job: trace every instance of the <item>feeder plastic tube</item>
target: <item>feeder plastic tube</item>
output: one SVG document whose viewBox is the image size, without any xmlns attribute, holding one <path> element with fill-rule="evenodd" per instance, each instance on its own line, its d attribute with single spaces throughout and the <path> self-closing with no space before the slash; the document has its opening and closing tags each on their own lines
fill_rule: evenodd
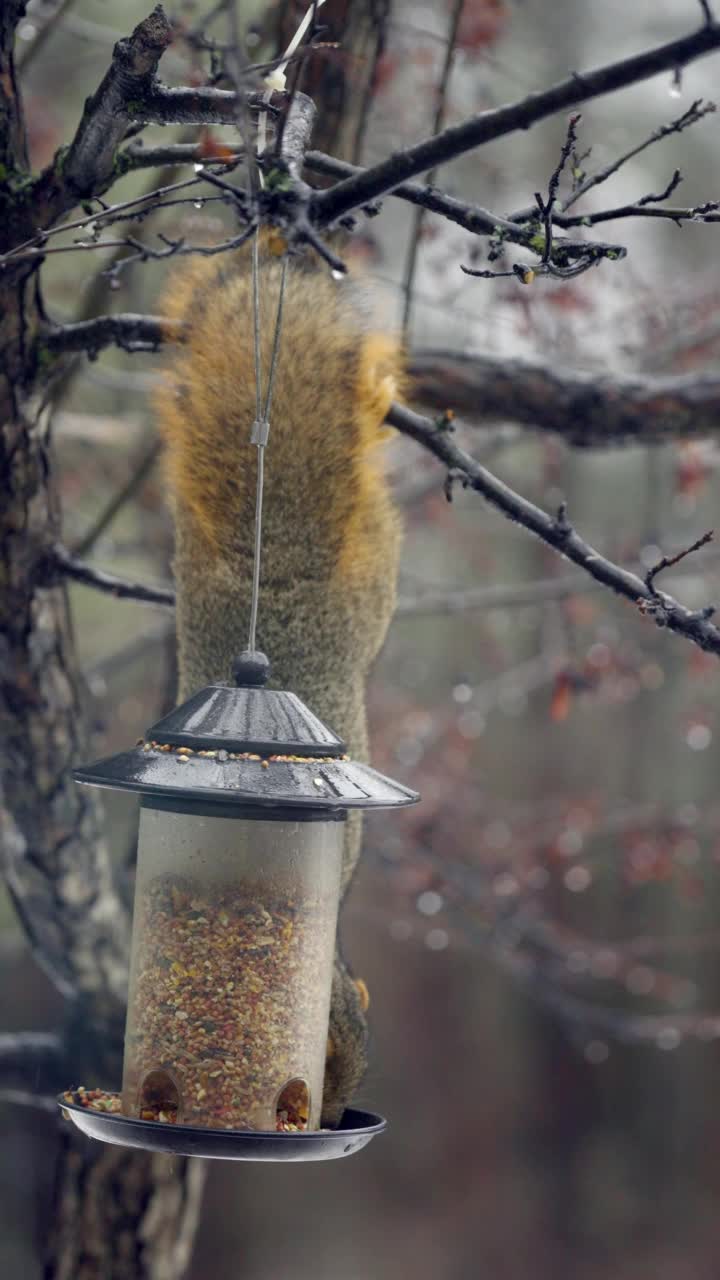
<svg viewBox="0 0 720 1280">
<path fill-rule="evenodd" d="M 319 1128 L 340 885 L 344 823 L 325 813 L 310 817 L 298 812 L 252 810 L 230 817 L 173 804 L 145 799 L 141 810 L 123 1083 L 123 1112 L 129 1116 L 214 1128 L 293 1131 Z"/>
</svg>

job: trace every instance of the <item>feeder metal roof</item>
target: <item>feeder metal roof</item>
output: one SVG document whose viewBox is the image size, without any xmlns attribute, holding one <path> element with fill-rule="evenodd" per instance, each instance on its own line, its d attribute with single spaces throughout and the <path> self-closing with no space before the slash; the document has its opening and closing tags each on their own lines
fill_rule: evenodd
<svg viewBox="0 0 720 1280">
<path fill-rule="evenodd" d="M 210 685 L 198 692 L 147 730 L 145 741 L 133 749 L 79 768 L 74 772 L 77 782 L 174 800 L 226 806 L 283 806 L 330 810 L 397 807 L 417 802 L 418 794 L 363 764 L 342 757 L 346 746 L 294 693 L 260 688 Z"/>
</svg>

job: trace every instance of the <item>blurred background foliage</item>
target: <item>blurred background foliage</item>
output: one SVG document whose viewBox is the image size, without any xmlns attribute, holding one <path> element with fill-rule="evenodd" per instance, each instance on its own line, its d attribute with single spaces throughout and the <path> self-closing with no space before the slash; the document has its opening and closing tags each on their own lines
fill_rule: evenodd
<svg viewBox="0 0 720 1280">
<path fill-rule="evenodd" d="M 213 1167 L 190 1276 L 266 1280 L 389 1280 L 575 1278 L 707 1280 L 717 1275 L 720 1126 L 713 1101 L 720 1026 L 718 943 L 720 815 L 716 791 L 719 691 L 717 663 L 578 577 L 578 590 L 540 605 L 417 610 L 425 592 L 568 578 L 568 565 L 467 493 L 445 502 L 441 471 L 406 441 L 393 440 L 387 454 L 407 523 L 399 611 L 370 693 L 374 763 L 423 791 L 417 811 L 368 823 L 364 860 L 342 921 L 345 950 L 371 993 L 372 1066 L 360 1098 L 390 1117 L 387 1135 L 342 1167 Z M 430 215 L 424 223 L 413 290 L 411 344 L 526 356 L 590 371 L 690 371 L 714 366 L 720 334 L 715 227 L 637 221 L 611 227 L 630 255 L 569 283 L 471 280 L 459 271 L 472 250 L 468 234 Z M 714 525 L 719 452 L 713 442 L 599 451 L 567 448 L 554 438 L 469 424 L 461 438 L 509 483 L 548 510 L 564 498 L 581 533 L 617 562 L 651 564 Z M 605 0 L 465 0 L 445 112 L 448 122 L 691 29 L 700 15 L 695 0 Z M 166 358 L 110 352 L 74 364 L 53 420 L 66 545 L 77 545 L 154 444 L 151 393 Z M 132 741 L 175 699 L 172 618 L 169 611 L 118 600 L 72 586 L 74 629 L 88 679 L 98 756 Z M 34 165 L 40 168 L 67 139 L 118 38 L 147 12 L 142 3 L 75 0 L 42 43 L 43 5 L 31 4 L 18 34 Z M 451 7 L 442 0 L 395 0 L 364 143 L 366 163 L 430 133 Z M 43 1234 L 50 1184 L 51 1116 L 3 1106 L 1 1274 L 34 1277 L 33 1239 Z M 566 127 L 561 117 L 465 157 L 440 171 L 439 186 L 500 212 L 527 205 L 548 182 Z M 157 312 L 167 267 L 153 262 L 108 276 L 115 249 L 54 255 L 42 269 L 48 312 L 59 321 L 117 310 Z M 662 76 L 586 107 L 580 129 L 594 166 L 604 164 L 715 88 L 716 58 L 689 67 L 679 85 Z M 92 547 L 92 563 L 123 576 L 153 583 L 169 579 L 173 537 L 161 465 L 149 465 L 134 492 Z M 717 197 L 718 116 L 710 117 L 644 153 L 612 179 L 613 204 L 662 189 L 677 166 L 683 171 L 683 204 Z M 48 1027 L 59 1017 L 58 997 L 32 963 L 8 903 L 1 899 L 0 940 L 6 977 L 0 993 L 3 1027 Z M 360 270 L 381 283 L 388 315 L 399 320 L 411 210 L 386 199 L 381 216 L 365 223 L 351 252 Z M 226 215 L 220 202 L 190 202 L 153 218 L 144 231 L 219 240 Z M 712 545 L 662 581 L 693 608 L 718 599 L 718 561 Z M 108 798 L 107 817 L 118 867 L 132 855 L 136 813 L 128 797 Z M 162 62 L 166 80 L 186 84 L 196 57 L 180 40 Z M 149 169 L 128 175 L 112 190 L 115 201 L 178 176 Z M 260 31 L 274 5 L 237 0 L 243 26 Z M 146 144 L 192 136 L 177 128 L 145 130 Z M 191 26 L 207 6 L 179 2 L 173 15 Z"/>
</svg>

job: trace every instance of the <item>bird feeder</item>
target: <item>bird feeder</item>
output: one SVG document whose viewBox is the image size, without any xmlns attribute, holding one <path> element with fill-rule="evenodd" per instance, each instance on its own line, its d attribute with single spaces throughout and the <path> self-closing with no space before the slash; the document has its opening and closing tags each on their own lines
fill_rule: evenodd
<svg viewBox="0 0 720 1280">
<path fill-rule="evenodd" d="M 391 808 L 416 802 L 417 794 L 347 757 L 345 744 L 293 693 L 264 688 L 270 664 L 261 654 L 246 654 L 235 664 L 236 687 L 208 685 L 152 727 L 134 749 L 76 770 L 79 783 L 140 793 L 141 802 L 129 992 L 121 1102 L 117 1111 L 96 1112 L 62 1103 L 82 1129 L 106 1140 L 160 1150 L 241 1158 L 326 1158 L 358 1149 L 385 1124 L 377 1115 L 347 1112 L 338 1131 L 320 1131 L 320 1123 L 336 928 L 341 886 L 344 824 L 350 809 Z"/>
</svg>

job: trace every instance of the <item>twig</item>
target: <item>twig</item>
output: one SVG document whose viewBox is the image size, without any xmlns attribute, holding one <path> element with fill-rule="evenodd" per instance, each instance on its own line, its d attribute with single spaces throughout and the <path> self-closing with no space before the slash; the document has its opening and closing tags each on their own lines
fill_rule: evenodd
<svg viewBox="0 0 720 1280">
<path fill-rule="evenodd" d="M 96 682 L 104 682 L 131 666 L 141 658 L 144 658 L 152 647 L 167 642 L 175 633 L 173 624 L 167 615 L 163 615 L 163 620 L 153 627 L 144 626 L 141 635 L 135 635 L 123 646 L 91 664 L 86 673 L 88 681 L 91 685 Z"/>
<path fill-rule="evenodd" d="M 11 1105 L 18 1105 L 37 1109 L 57 1115 L 58 1111 L 57 1102 L 54 1095 L 36 1093 L 21 1089 L 0 1088 L 0 1104 Z"/>
<path fill-rule="evenodd" d="M 512 585 L 498 585 L 466 588 L 453 591 L 424 591 L 414 596 L 400 594 L 394 614 L 395 618 L 424 616 L 437 614 L 450 615 L 469 611 L 532 607 L 561 600 L 600 588 L 600 583 L 591 583 L 580 575 L 575 574 Z"/>
<path fill-rule="evenodd" d="M 714 531 L 710 530 L 703 535 L 685 549 L 670 557 L 664 556 L 652 567 L 648 571 L 645 576 L 645 584 L 654 596 L 658 595 L 654 585 L 656 576 L 661 572 L 672 566 L 676 565 L 686 557 L 711 542 L 714 536 Z"/>
<path fill-rule="evenodd" d="M 240 148 L 228 148 L 227 157 L 223 158 L 208 152 L 206 146 L 201 142 L 172 143 L 162 146 L 147 147 L 140 140 L 130 142 L 123 150 L 118 153 L 117 162 L 122 173 L 153 167 L 172 166 L 185 163 L 209 165 L 219 168 L 231 168 L 244 158 L 244 150 Z"/>
<path fill-rule="evenodd" d="M 590 190 L 606 181 L 617 172 L 622 166 L 652 145 L 675 133 L 679 133 L 696 123 L 708 114 L 717 111 L 715 102 L 703 103 L 702 99 L 697 99 L 676 119 L 658 128 L 639 144 L 629 150 L 612 162 L 590 176 L 586 176 L 567 198 L 563 202 L 561 208 L 564 213 Z M 515 219 L 521 222 L 523 214 L 515 214 Z"/>
<path fill-rule="evenodd" d="M 439 83 L 435 93 L 435 109 L 432 128 L 433 135 L 439 133 L 444 123 L 445 116 L 446 98 L 452 71 L 459 25 L 464 6 L 465 0 L 454 0 L 446 44 L 444 60 Z M 425 213 L 424 207 L 418 206 L 416 210 L 412 225 L 406 257 L 403 284 L 405 298 L 402 328 L 406 342 L 409 333 L 413 299 L 412 289 Z M 434 185 L 437 174 L 437 167 L 427 174 L 428 185 Z"/>
<path fill-rule="evenodd" d="M 169 588 L 154 588 L 126 581 L 97 569 L 77 559 L 65 548 L 57 543 L 46 556 L 45 565 L 48 582 L 65 577 L 114 596 L 119 599 L 130 599 L 149 604 L 175 607 L 175 592 Z"/>
<path fill-rule="evenodd" d="M 580 537 L 568 521 L 565 509 L 561 507 L 555 517 L 550 516 L 506 485 L 457 445 L 447 432 L 437 431 L 434 422 L 395 404 L 385 420 L 418 442 L 447 467 L 449 476 L 480 493 L 492 505 L 587 572 L 596 580 L 651 614 L 657 624 L 687 638 L 704 650 L 720 655 L 720 629 L 710 621 L 712 607 L 693 612 L 668 595 L 652 592 L 642 579 L 608 560 Z"/>
<path fill-rule="evenodd" d="M 520 244 L 537 253 L 531 243 L 534 237 L 532 229 L 468 202 L 461 200 L 421 183 L 402 183 L 391 192 L 392 197 L 402 199 L 418 207 L 437 214 L 477 235 L 501 236 L 505 242 Z M 202 144 L 174 144 L 162 147 L 145 148 L 133 143 L 120 153 L 123 172 L 140 168 L 183 163 L 201 163 L 204 158 Z M 564 262 L 588 256 L 623 258 L 627 252 L 622 245 L 566 240 L 555 243 L 556 255 Z M 317 151 L 308 151 L 305 157 L 306 167 L 314 172 L 342 178 L 362 174 L 366 170 Z M 244 157 L 242 149 L 232 152 L 226 160 L 230 168 Z M 221 163 L 213 158 L 206 162 Z"/>
<path fill-rule="evenodd" d="M 566 136 L 557 165 L 550 178 L 547 197 L 545 201 L 539 192 L 535 192 L 535 201 L 544 226 L 545 240 L 542 256 L 542 264 L 548 268 L 552 268 L 553 234 L 553 212 L 557 195 L 560 179 L 568 159 L 577 142 L 577 127 L 582 116 L 578 114 L 571 117 L 568 124 Z"/>
<path fill-rule="evenodd" d="M 38 54 L 46 44 L 48 39 L 55 31 L 63 19 L 75 2 L 75 0 L 61 0 L 40 28 L 36 32 L 32 40 L 22 52 L 18 60 L 18 69 L 22 72 L 26 72 Z"/>
<path fill-rule="evenodd" d="M 414 595 L 402 594 L 398 597 L 394 617 L 438 615 L 450 615 L 478 610 L 510 609 L 536 607 L 601 590 L 604 585 L 585 576 L 573 574 L 510 585 L 496 585 L 464 588 L 453 590 L 426 590 Z M 632 570 L 634 566 L 621 566 Z"/>
<path fill-rule="evenodd" d="M 525 129 L 555 113 L 643 80 L 662 71 L 682 66 L 720 47 L 720 24 L 712 22 L 690 35 L 585 73 L 575 74 L 545 91 L 532 94 L 515 103 L 481 113 L 412 147 L 394 154 L 384 161 L 314 197 L 313 216 L 317 226 L 327 225 L 354 209 L 378 198 L 408 179 L 481 145 L 520 129 Z"/>
<path fill-rule="evenodd" d="M 640 199 L 637 203 L 639 207 L 649 204 L 657 203 L 666 199 L 675 191 L 682 181 L 682 175 L 680 170 L 676 169 L 667 185 L 661 193 L 655 194 L 648 194 Z"/>
<path fill-rule="evenodd" d="M 4 1090 L 26 1087 L 31 1080 L 37 1088 L 44 1090 L 61 1087 L 65 1058 L 65 1046 L 61 1036 L 53 1032 L 19 1031 L 17 1032 L 0 1032 L 0 1089 Z"/>
<path fill-rule="evenodd" d="M 709 0 L 699 0 L 700 5 L 705 23 L 710 27 L 714 22 L 714 17 Z"/>
<path fill-rule="evenodd" d="M 562 228 L 570 228 L 580 226 L 589 227 L 611 221 L 636 217 L 667 219 L 678 224 L 688 221 L 701 223 L 711 223 L 720 221 L 720 201 L 712 201 L 690 208 L 657 208 L 640 202 L 582 215 L 567 215 L 559 213 L 554 216 L 555 223 Z M 658 199 L 651 196 L 644 199 Z"/>
<path fill-rule="evenodd" d="M 153 189 L 133 198 L 108 207 L 104 207 L 83 216 L 50 228 L 13 246 L 8 252 L 0 257 L 0 265 L 7 265 L 26 251 L 36 246 L 43 247 L 51 237 L 70 231 L 103 223 L 107 219 L 116 220 L 123 211 L 132 210 L 155 200 L 157 204 L 152 208 L 158 207 L 163 196 L 193 187 L 204 181 L 209 179 L 210 175 L 204 173 L 202 178 L 197 176 Z"/>
<path fill-rule="evenodd" d="M 88 554 L 106 530 L 112 523 L 119 512 L 140 488 L 153 469 L 161 450 L 160 440 L 155 440 L 144 450 L 135 466 L 131 470 L 127 480 L 111 498 L 73 548 L 71 554 L 78 559 Z"/>
<path fill-rule="evenodd" d="M 110 267 L 106 269 L 106 275 L 115 276 L 132 263 L 139 261 L 159 260 L 174 256 L 212 256 L 238 248 L 248 240 L 253 233 L 256 225 L 254 220 L 238 235 L 211 245 L 188 245 L 181 239 L 173 239 L 158 232 L 158 238 L 166 247 L 158 249 L 131 236 L 121 239 L 80 241 L 70 245 L 30 249 L 12 258 L 14 264 L 42 258 L 46 256 L 90 252 L 109 249 L 130 248 L 136 252 L 124 257 L 115 257 Z"/>
<path fill-rule="evenodd" d="M 538 255 L 543 251 L 533 243 L 536 239 L 533 229 L 496 214 L 477 205 L 459 200 L 430 186 L 410 182 L 398 184 L 390 195 L 439 214 L 474 234 L 497 237 L 506 242 L 521 245 Z M 581 241 L 563 240 L 554 244 L 554 256 L 561 266 L 574 259 L 600 258 L 620 259 L 626 257 L 626 249 L 620 245 Z M 312 150 L 306 157 L 307 166 L 313 171 L 336 176 L 361 175 L 368 171 Z"/>
</svg>

